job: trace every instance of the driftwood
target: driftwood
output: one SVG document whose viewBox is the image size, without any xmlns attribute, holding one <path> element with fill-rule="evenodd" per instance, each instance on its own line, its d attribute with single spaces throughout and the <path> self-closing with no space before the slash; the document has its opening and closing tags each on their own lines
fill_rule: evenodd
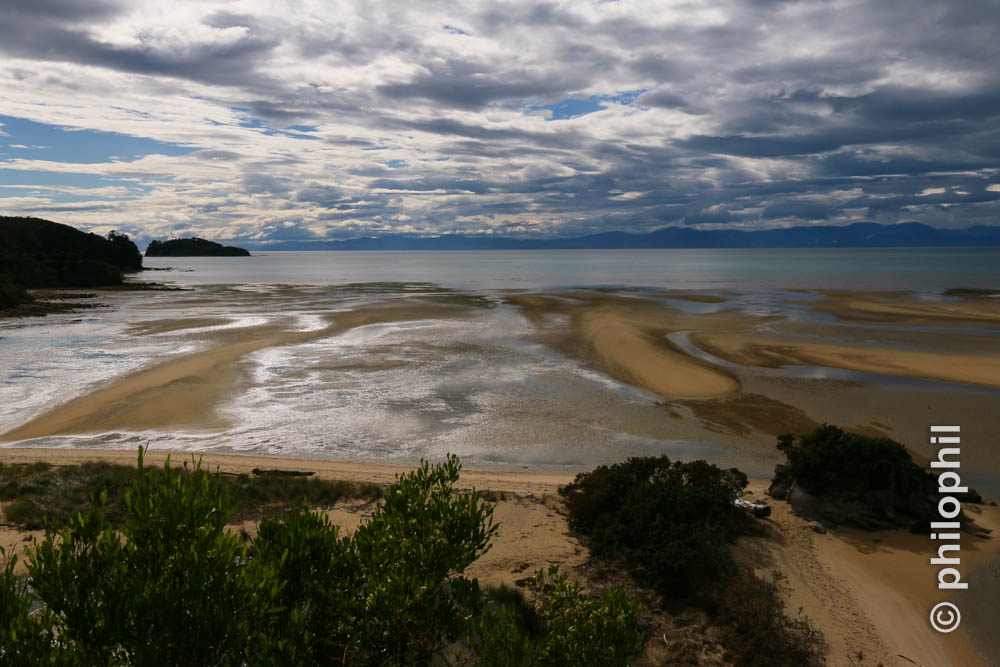
<svg viewBox="0 0 1000 667">
<path fill-rule="evenodd" d="M 764 502 L 752 502 L 739 498 L 734 500 L 734 504 L 739 508 L 750 513 L 757 518 L 762 518 L 770 516 L 771 512 L 771 507 Z"/>
<path fill-rule="evenodd" d="M 251 472 L 255 475 L 261 476 L 265 475 L 278 476 L 311 476 L 316 473 L 313 471 L 304 471 L 275 469 L 268 469 L 254 468 Z"/>
</svg>

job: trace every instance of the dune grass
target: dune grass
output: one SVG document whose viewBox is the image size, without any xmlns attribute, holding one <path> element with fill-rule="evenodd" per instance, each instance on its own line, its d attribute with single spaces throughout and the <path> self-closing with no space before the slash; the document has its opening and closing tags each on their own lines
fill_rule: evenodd
<svg viewBox="0 0 1000 667">
<path fill-rule="evenodd" d="M 0 502 L 7 503 L 2 510 L 6 521 L 24 529 L 39 529 L 49 525 L 55 527 L 63 526 L 77 511 L 86 510 L 92 499 L 106 489 L 107 495 L 106 515 L 115 524 L 122 520 L 120 504 L 129 484 L 137 475 L 136 467 L 99 462 L 60 466 L 38 462 L 27 464 L 0 464 Z M 343 499 L 375 500 L 382 497 L 383 489 L 376 484 L 299 477 L 234 475 L 219 474 L 219 482 L 232 488 L 236 508 L 231 519 L 257 518 L 301 506 L 329 506 Z M 163 474 L 158 470 L 152 474 Z"/>
</svg>

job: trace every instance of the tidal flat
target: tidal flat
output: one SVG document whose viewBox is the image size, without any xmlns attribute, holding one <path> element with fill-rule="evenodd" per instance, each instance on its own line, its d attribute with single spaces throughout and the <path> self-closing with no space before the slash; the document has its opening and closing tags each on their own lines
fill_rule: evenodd
<svg viewBox="0 0 1000 667">
<path fill-rule="evenodd" d="M 142 442 L 157 448 L 400 463 L 457 452 L 469 465 L 573 471 L 644 454 L 698 457 L 765 477 L 778 459 L 774 436 L 828 422 L 902 441 L 922 458 L 932 456 L 925 434 L 931 419 L 960 423 L 969 446 L 962 463 L 978 486 L 999 492 L 1000 453 L 988 443 L 1000 424 L 994 409 L 1000 390 L 1000 301 L 974 294 L 933 299 L 908 291 L 573 289 L 549 290 L 461 290 L 428 283 L 378 282 L 328 286 L 260 285 L 200 285 L 184 291 L 100 294 L 112 306 L 88 317 L 70 313 L 5 322 L 0 353 L 4 362 L 0 435 L 7 446 L 131 448 Z"/>
</svg>

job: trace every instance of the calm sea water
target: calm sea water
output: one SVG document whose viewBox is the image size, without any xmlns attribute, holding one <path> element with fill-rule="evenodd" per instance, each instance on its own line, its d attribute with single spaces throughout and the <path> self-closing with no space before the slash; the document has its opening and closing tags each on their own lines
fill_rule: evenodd
<svg viewBox="0 0 1000 667">
<path fill-rule="evenodd" d="M 1000 288 L 1000 248 L 891 249 L 767 249 L 643 250 L 386 252 L 260 252 L 249 258 L 147 258 L 144 263 L 151 268 L 174 267 L 171 271 L 142 276 L 146 279 L 168 280 L 181 284 L 299 284 L 320 285 L 366 282 L 429 282 L 448 287 L 488 290 L 510 288 L 543 289 L 566 287 L 621 286 L 701 290 L 820 289 L 910 289 L 922 292 L 937 292 L 954 287 Z"/>
</svg>

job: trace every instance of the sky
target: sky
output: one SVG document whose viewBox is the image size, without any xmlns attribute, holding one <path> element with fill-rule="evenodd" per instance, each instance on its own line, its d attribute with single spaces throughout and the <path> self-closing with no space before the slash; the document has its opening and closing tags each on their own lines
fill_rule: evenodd
<svg viewBox="0 0 1000 667">
<path fill-rule="evenodd" d="M 569 237 L 614 230 L 644 232 L 668 226 L 752 229 L 825 224 L 920 222 L 942 228 L 1000 224 L 1000 7 L 998 0 L 932 2 L 811 0 L 557 2 L 254 0 L 224 3 L 207 0 L 4 0 L 0 5 L 0 215 L 38 216 L 100 233 L 115 229 L 142 240 L 192 236 L 264 245 L 282 241 L 333 240 L 386 234 Z"/>
</svg>

